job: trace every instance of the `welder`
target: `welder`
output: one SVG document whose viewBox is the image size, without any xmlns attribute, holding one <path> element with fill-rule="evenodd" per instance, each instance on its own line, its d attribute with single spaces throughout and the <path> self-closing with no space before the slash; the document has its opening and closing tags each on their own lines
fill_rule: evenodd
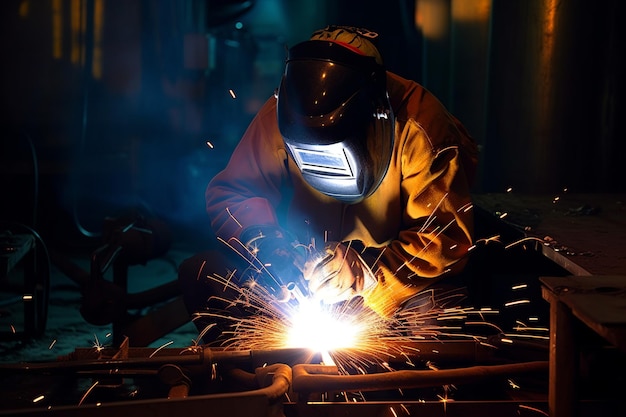
<svg viewBox="0 0 626 417">
<path fill-rule="evenodd" d="M 363 28 L 330 25 L 289 49 L 280 85 L 255 116 L 234 151 L 225 169 L 212 178 L 206 190 L 206 207 L 213 231 L 222 243 L 221 248 L 194 256 L 180 265 L 179 278 L 188 313 L 221 308 L 233 314 L 247 314 L 226 301 L 237 294 L 207 277 L 218 275 L 240 284 L 252 277 L 280 302 L 290 302 L 297 293 L 328 303 L 341 303 L 361 296 L 363 304 L 386 318 L 395 315 L 419 292 L 452 279 L 464 269 L 473 240 L 473 218 L 470 189 L 478 158 L 477 145 L 464 126 L 424 86 L 386 70 L 378 46 L 378 34 Z M 208 323 L 199 319 L 196 323 L 201 330 Z M 215 331 L 204 340 L 215 337 Z"/>
</svg>

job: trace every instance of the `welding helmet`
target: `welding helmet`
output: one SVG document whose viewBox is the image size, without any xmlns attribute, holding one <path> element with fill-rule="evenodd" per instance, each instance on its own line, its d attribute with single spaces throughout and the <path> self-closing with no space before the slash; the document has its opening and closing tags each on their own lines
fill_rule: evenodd
<svg viewBox="0 0 626 417">
<path fill-rule="evenodd" d="M 376 49 L 368 40 L 362 39 L 361 33 L 347 31 L 343 28 L 332 27 L 320 32 L 311 39 L 296 45 L 289 50 L 283 75 L 277 94 L 277 114 L 278 126 L 289 153 L 296 163 L 305 181 L 312 187 L 322 193 L 348 204 L 358 203 L 376 190 L 388 169 L 394 142 L 394 118 L 386 88 L 386 73 Z M 359 39 L 357 44 L 345 41 Z"/>
</svg>

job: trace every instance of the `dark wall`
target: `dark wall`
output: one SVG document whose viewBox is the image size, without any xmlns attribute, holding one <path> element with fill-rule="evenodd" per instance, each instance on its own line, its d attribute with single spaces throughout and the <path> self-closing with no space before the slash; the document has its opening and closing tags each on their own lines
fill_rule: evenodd
<svg viewBox="0 0 626 417">
<path fill-rule="evenodd" d="M 572 192 L 622 192 L 626 189 L 623 181 L 622 160 L 625 151 L 624 136 L 617 127 L 625 115 L 624 102 L 624 76 L 626 72 L 623 16 L 625 11 L 624 2 L 613 0 L 594 2 L 570 1 L 500 1 L 493 2 L 490 61 L 488 124 L 484 160 L 486 189 L 501 190 L 509 186 L 522 191 L 552 193 L 568 188 Z"/>
</svg>

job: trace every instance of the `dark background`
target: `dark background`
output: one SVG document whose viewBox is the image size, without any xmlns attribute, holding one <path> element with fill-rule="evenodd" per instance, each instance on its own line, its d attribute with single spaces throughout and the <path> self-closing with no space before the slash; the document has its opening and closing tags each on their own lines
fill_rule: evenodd
<svg viewBox="0 0 626 417">
<path fill-rule="evenodd" d="M 314 30 L 329 24 L 364 26 L 381 34 L 380 47 L 389 69 L 426 86 L 464 123 L 481 146 L 481 162 L 474 193 L 503 192 L 510 188 L 519 193 L 556 194 L 563 191 L 600 193 L 625 192 L 622 164 L 625 148 L 623 132 L 618 129 L 624 115 L 624 2 L 620 0 L 467 0 L 309 1 L 267 0 L 245 1 L 105 0 L 8 0 L 0 2 L 1 101 L 1 221 L 33 226 L 49 243 L 63 247 L 78 246 L 101 233 L 102 218 L 137 209 L 164 220 L 184 238 L 204 242 L 210 230 L 204 210 L 204 188 L 212 176 L 227 163 L 227 158 L 256 111 L 278 86 L 286 48 L 308 37 Z"/>
</svg>

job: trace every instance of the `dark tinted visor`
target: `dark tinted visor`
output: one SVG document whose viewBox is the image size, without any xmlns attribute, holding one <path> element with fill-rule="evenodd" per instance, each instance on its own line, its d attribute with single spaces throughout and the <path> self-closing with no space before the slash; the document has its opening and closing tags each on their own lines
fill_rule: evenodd
<svg viewBox="0 0 626 417">
<path fill-rule="evenodd" d="M 376 86 L 376 78 L 381 68 L 372 57 L 361 55 L 333 42 L 319 41 L 309 41 L 295 46 L 290 51 L 278 96 L 278 120 L 280 131 L 286 141 L 295 139 L 299 143 L 322 144 L 336 143 L 346 137 L 355 135 L 354 126 L 364 126 L 371 117 Z"/>
</svg>

